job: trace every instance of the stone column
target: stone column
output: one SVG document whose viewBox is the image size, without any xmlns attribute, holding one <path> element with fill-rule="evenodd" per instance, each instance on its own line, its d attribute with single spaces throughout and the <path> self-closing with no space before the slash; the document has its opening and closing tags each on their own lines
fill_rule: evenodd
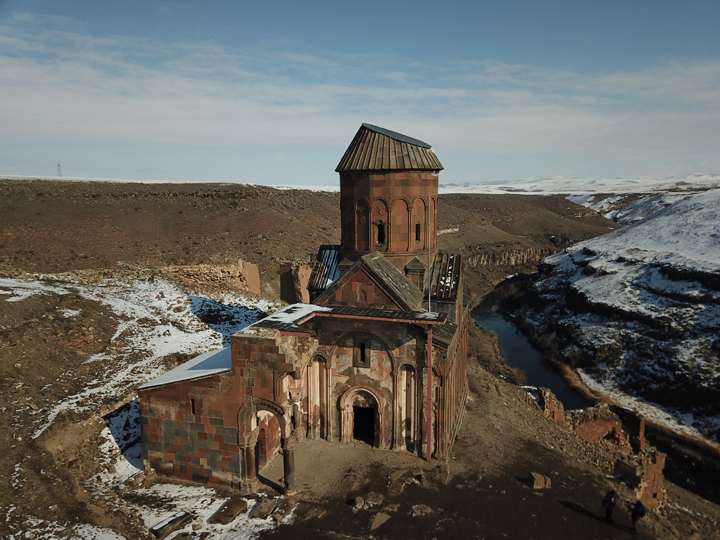
<svg viewBox="0 0 720 540">
<path fill-rule="evenodd" d="M 241 473 L 240 490 L 241 494 L 246 495 L 253 493 L 259 488 L 259 482 L 256 472 L 256 458 L 255 454 L 258 437 L 258 430 L 254 430 L 253 432 L 241 434 L 241 443 L 240 447 L 241 457 Z"/>
<path fill-rule="evenodd" d="M 282 441 L 283 462 L 284 468 L 285 494 L 289 496 L 295 495 L 297 492 L 295 485 L 295 474 L 294 451 L 295 448 L 299 442 L 298 437 L 294 434 Z"/>
<path fill-rule="evenodd" d="M 449 442 L 448 438 L 448 434 L 446 430 L 446 412 L 446 389 L 443 384 L 444 382 L 442 377 L 438 377 L 437 393 L 436 414 L 435 422 L 436 426 L 435 440 L 436 448 L 436 458 L 442 458 L 446 457 Z"/>
<path fill-rule="evenodd" d="M 296 401 L 292 403 L 292 419 L 293 431 L 299 440 L 302 441 L 305 437 L 305 428 L 303 424 L 303 417 L 302 412 L 301 405 L 300 401 Z"/>
</svg>

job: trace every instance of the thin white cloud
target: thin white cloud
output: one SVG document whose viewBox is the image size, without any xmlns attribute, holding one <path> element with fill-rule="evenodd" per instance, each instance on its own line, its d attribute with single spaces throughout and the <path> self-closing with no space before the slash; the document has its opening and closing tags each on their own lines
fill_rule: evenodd
<svg viewBox="0 0 720 540">
<path fill-rule="evenodd" d="M 123 36 L 95 36 L 67 31 L 68 20 L 22 18 L 0 26 L 0 143 L 27 142 L 85 142 L 280 147 L 301 145 L 343 147 L 350 132 L 365 120 L 427 138 L 436 147 L 459 152 L 506 155 L 550 152 L 649 159 L 685 154 L 712 164 L 720 131 L 720 62 L 676 63 L 636 72 L 587 74 L 526 65 L 508 65 L 496 62 L 466 62 L 435 66 L 398 59 L 355 56 L 323 58 L 289 51 L 231 50 L 211 42 L 164 43 Z"/>
</svg>

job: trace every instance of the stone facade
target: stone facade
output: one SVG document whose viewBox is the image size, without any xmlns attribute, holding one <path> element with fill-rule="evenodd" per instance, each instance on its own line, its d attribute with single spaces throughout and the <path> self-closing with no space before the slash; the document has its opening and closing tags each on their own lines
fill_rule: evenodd
<svg viewBox="0 0 720 540">
<path fill-rule="evenodd" d="M 398 269 L 402 269 L 414 256 L 427 257 L 428 248 L 433 254 L 437 248 L 437 205 L 439 174 L 434 171 L 370 172 L 364 171 L 341 172 L 342 248 L 352 257 L 376 251 L 382 252 Z M 428 214 L 430 221 L 428 228 Z"/>
<path fill-rule="evenodd" d="M 286 492 L 294 492 L 294 450 L 305 437 L 346 443 L 359 440 L 381 449 L 443 459 L 447 457 L 460 426 L 468 390 L 466 378 L 467 337 L 471 306 L 464 304 L 461 258 L 436 250 L 436 229 L 438 170 L 348 171 L 341 172 L 343 246 L 327 246 L 309 281 L 313 283 L 314 303 L 294 304 L 231 336 L 231 351 L 197 358 L 139 388 L 144 464 L 162 474 L 198 482 L 227 484 L 249 493 L 257 488 L 260 469 L 280 452 L 284 460 Z M 307 284 L 308 278 L 288 266 L 286 274 Z M 430 250 L 429 267 L 417 258 Z M 423 151 L 441 167 L 427 145 Z M 430 235 L 427 231 L 427 204 L 430 209 Z"/>
</svg>

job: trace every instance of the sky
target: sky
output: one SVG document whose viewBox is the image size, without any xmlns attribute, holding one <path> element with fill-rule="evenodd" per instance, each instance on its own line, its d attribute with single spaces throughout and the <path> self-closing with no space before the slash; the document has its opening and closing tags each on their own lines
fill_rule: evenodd
<svg viewBox="0 0 720 540">
<path fill-rule="evenodd" d="M 532 178 L 683 178 L 690 174 L 720 174 L 720 1 L 449 1 L 237 1 L 190 2 L 118 0 L 112 2 L 0 0 L 0 175 L 57 176 L 60 163 L 62 176 L 156 181 L 237 182 L 276 185 L 337 185 L 335 168 L 360 125 L 366 121 L 428 142 L 445 166 L 440 182 L 487 183 Z"/>
</svg>

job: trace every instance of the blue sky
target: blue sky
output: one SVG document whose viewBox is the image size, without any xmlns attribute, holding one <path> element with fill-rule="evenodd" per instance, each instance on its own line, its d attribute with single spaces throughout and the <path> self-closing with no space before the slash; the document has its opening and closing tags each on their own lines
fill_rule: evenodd
<svg viewBox="0 0 720 540">
<path fill-rule="evenodd" d="M 442 182 L 485 182 L 533 177 L 661 177 L 720 172 L 720 2 L 611 1 L 503 2 L 244 2 L 42 1 L 0 0 L 0 175 L 56 175 L 59 162 L 65 176 L 145 180 L 237 182 L 308 185 L 338 184 L 334 169 L 361 122 L 370 122 L 429 142 L 445 166 Z"/>
</svg>

